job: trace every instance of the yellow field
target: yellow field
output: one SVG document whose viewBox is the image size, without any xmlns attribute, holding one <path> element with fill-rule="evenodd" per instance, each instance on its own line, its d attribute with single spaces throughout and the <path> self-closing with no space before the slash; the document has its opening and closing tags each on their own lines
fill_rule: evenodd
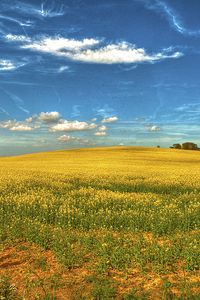
<svg viewBox="0 0 200 300">
<path fill-rule="evenodd" d="M 4 295 L 6 290 L 10 290 L 10 299 L 106 299 L 200 299 L 200 157 L 200 151 L 191 151 L 134 147 L 112 147 L 108 148 L 84 149 L 52 152 L 27 155 L 16 157 L 5 157 L 0 159 L 0 197 L 2 256 L 0 263 L 2 279 L 0 285 L 0 296 Z M 10 285 L 15 281 L 15 289 Z"/>
</svg>

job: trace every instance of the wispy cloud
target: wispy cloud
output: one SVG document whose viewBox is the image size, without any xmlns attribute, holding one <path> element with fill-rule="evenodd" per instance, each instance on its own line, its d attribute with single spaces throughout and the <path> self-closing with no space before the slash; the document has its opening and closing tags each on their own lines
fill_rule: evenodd
<svg viewBox="0 0 200 300">
<path fill-rule="evenodd" d="M 102 107 L 98 107 L 94 109 L 94 111 L 95 115 L 99 116 L 103 118 L 107 118 L 113 116 L 115 114 L 115 110 L 107 104 L 106 104 Z"/>
<path fill-rule="evenodd" d="M 161 122 L 165 124 L 172 124 L 180 126 L 190 126 L 199 123 L 200 117 L 200 102 L 193 102 L 191 103 L 184 103 L 178 106 L 170 107 L 170 108 L 166 106 L 161 110 L 157 116 L 157 121 Z M 152 122 L 152 123 L 156 121 L 155 115 L 154 117 L 150 117 L 147 121 Z"/>
<path fill-rule="evenodd" d="M 38 9 L 36 12 L 43 17 L 45 17 L 49 18 L 63 16 L 65 14 L 66 10 L 66 8 L 64 4 L 56 4 L 56 2 L 55 1 L 51 1 L 51 4 L 49 5 L 50 2 L 44 1 L 41 3 L 41 7 L 39 11 Z"/>
<path fill-rule="evenodd" d="M 46 53 L 57 56 L 64 57 L 71 60 L 83 62 L 87 63 L 108 64 L 132 64 L 146 62 L 152 63 L 158 61 L 166 59 L 176 59 L 184 55 L 178 51 L 169 51 L 164 50 L 161 52 L 150 54 L 143 48 L 137 48 L 135 45 L 125 42 L 106 44 L 103 40 L 99 40 L 91 38 L 90 39 L 86 38 L 81 40 L 70 39 L 64 38 L 59 36 L 51 37 L 42 36 L 31 40 L 25 36 L 18 36 L 9 34 L 5 37 L 9 41 L 15 42 L 19 42 L 22 49 L 27 49 L 40 52 Z"/>
<path fill-rule="evenodd" d="M 1 19 L 11 22 L 17 23 L 18 25 L 24 27 L 22 26 L 28 27 L 32 26 L 32 22 L 28 21 L 26 21 L 24 22 L 12 17 L 7 16 L 0 14 L 0 19 Z"/>
<path fill-rule="evenodd" d="M 20 63 L 16 62 L 6 59 L 0 59 L 0 71 L 12 71 L 17 69 L 25 65 L 25 63 Z"/>
<path fill-rule="evenodd" d="M 33 82 L 21 81 L 14 80 L 10 79 L 12 80 L 7 79 L 9 80 L 1 80 L 1 83 L 8 85 L 27 86 L 31 86 L 29 87 L 36 86 L 49 88 L 51 86 L 40 83 Z"/>
<path fill-rule="evenodd" d="M 23 16 L 25 15 L 27 16 L 25 17 L 30 16 L 41 19 L 44 18 L 52 18 L 62 16 L 66 13 L 66 5 L 57 0 L 45 0 L 40 2 L 42 3 L 40 4 L 36 4 L 19 1 L 16 1 L 12 2 L 12 4 L 8 1 L 2 5 L 3 10 L 7 12 L 8 10 L 11 11 L 13 10 L 16 11 Z"/>
<path fill-rule="evenodd" d="M 71 117 L 76 117 L 80 116 L 81 112 L 80 111 L 80 107 L 82 106 L 78 105 L 74 105 L 72 109 L 73 110 L 71 114 Z"/>
<path fill-rule="evenodd" d="M 30 113 L 30 111 L 22 106 L 19 105 L 18 108 L 25 113 L 28 114 Z"/>
<path fill-rule="evenodd" d="M 126 71 L 126 72 L 134 70 L 137 68 L 137 65 L 133 65 L 129 66 L 119 65 L 119 69 L 122 71 Z"/>
<path fill-rule="evenodd" d="M 7 116 L 9 116 L 11 115 L 7 112 L 9 111 L 7 111 L 2 107 L 0 107 L 0 114 L 3 114 Z"/>
<path fill-rule="evenodd" d="M 24 107 L 24 103 L 23 99 L 20 98 L 20 97 L 13 93 L 5 89 L 1 88 L 3 91 L 10 99 L 16 106 L 17 108 L 27 114 L 31 113 L 30 112 L 29 110 Z"/>
<path fill-rule="evenodd" d="M 60 103 L 61 105 L 62 100 L 60 96 L 60 94 L 55 87 L 52 87 L 55 95 L 57 99 L 59 105 Z"/>
<path fill-rule="evenodd" d="M 194 30 L 189 29 L 184 26 L 182 19 L 176 11 L 169 5 L 163 1 L 155 0 L 142 0 L 141 3 L 144 3 L 145 7 L 150 10 L 152 10 L 160 14 L 162 14 L 165 16 L 169 23 L 171 27 L 181 34 L 191 36 L 199 36 L 200 34 L 200 29 Z"/>
<path fill-rule="evenodd" d="M 200 102 L 195 102 L 197 103 L 186 103 L 182 105 L 175 108 L 175 111 L 183 113 L 183 112 L 186 113 L 191 114 L 189 113 L 194 114 L 200 114 Z"/>
<path fill-rule="evenodd" d="M 172 121 L 174 118 L 174 122 L 177 124 L 196 124 L 199 122 L 200 116 L 200 103 L 198 102 L 194 103 L 186 103 L 179 106 L 175 107 L 173 111 L 171 111 L 171 115 L 166 118 L 170 118 Z"/>
</svg>

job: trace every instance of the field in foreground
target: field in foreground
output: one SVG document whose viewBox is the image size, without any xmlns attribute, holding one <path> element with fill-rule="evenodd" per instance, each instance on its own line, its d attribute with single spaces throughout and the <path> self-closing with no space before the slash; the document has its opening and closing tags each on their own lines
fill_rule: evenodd
<svg viewBox="0 0 200 300">
<path fill-rule="evenodd" d="M 0 282 L 0 299 L 14 300 L 29 300 L 38 299 L 42 300 L 93 299 L 101 300 L 114 299 L 200 299 L 200 152 L 168 149 L 159 149 L 135 147 L 115 147 L 111 148 L 86 149 L 67 151 L 60 151 L 5 158 L 0 158 L 0 227 L 1 231 Z"/>
</svg>

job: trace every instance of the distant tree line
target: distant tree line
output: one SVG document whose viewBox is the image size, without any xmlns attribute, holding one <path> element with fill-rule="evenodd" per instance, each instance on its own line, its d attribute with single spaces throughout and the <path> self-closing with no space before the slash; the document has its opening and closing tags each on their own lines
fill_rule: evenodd
<svg viewBox="0 0 200 300">
<path fill-rule="evenodd" d="M 200 150 L 200 148 L 198 148 L 198 145 L 194 143 L 190 142 L 186 142 L 182 144 L 176 143 L 172 145 L 174 146 L 169 147 L 175 149 L 191 150 Z"/>
</svg>

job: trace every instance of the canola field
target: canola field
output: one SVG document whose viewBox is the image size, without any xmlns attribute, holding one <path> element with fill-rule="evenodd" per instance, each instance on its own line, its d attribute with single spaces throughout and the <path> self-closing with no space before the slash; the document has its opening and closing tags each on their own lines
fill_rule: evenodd
<svg viewBox="0 0 200 300">
<path fill-rule="evenodd" d="M 1 246 L 0 271 L 0 299 L 8 295 L 6 299 L 58 299 L 95 299 L 99 300 L 114 299 L 200 299 L 200 152 L 179 150 L 136 147 L 111 147 L 109 148 L 78 149 L 0 158 L 0 224 Z M 40 254 L 36 257 L 33 256 L 38 250 Z M 20 259 L 15 259 L 20 255 Z"/>
</svg>

